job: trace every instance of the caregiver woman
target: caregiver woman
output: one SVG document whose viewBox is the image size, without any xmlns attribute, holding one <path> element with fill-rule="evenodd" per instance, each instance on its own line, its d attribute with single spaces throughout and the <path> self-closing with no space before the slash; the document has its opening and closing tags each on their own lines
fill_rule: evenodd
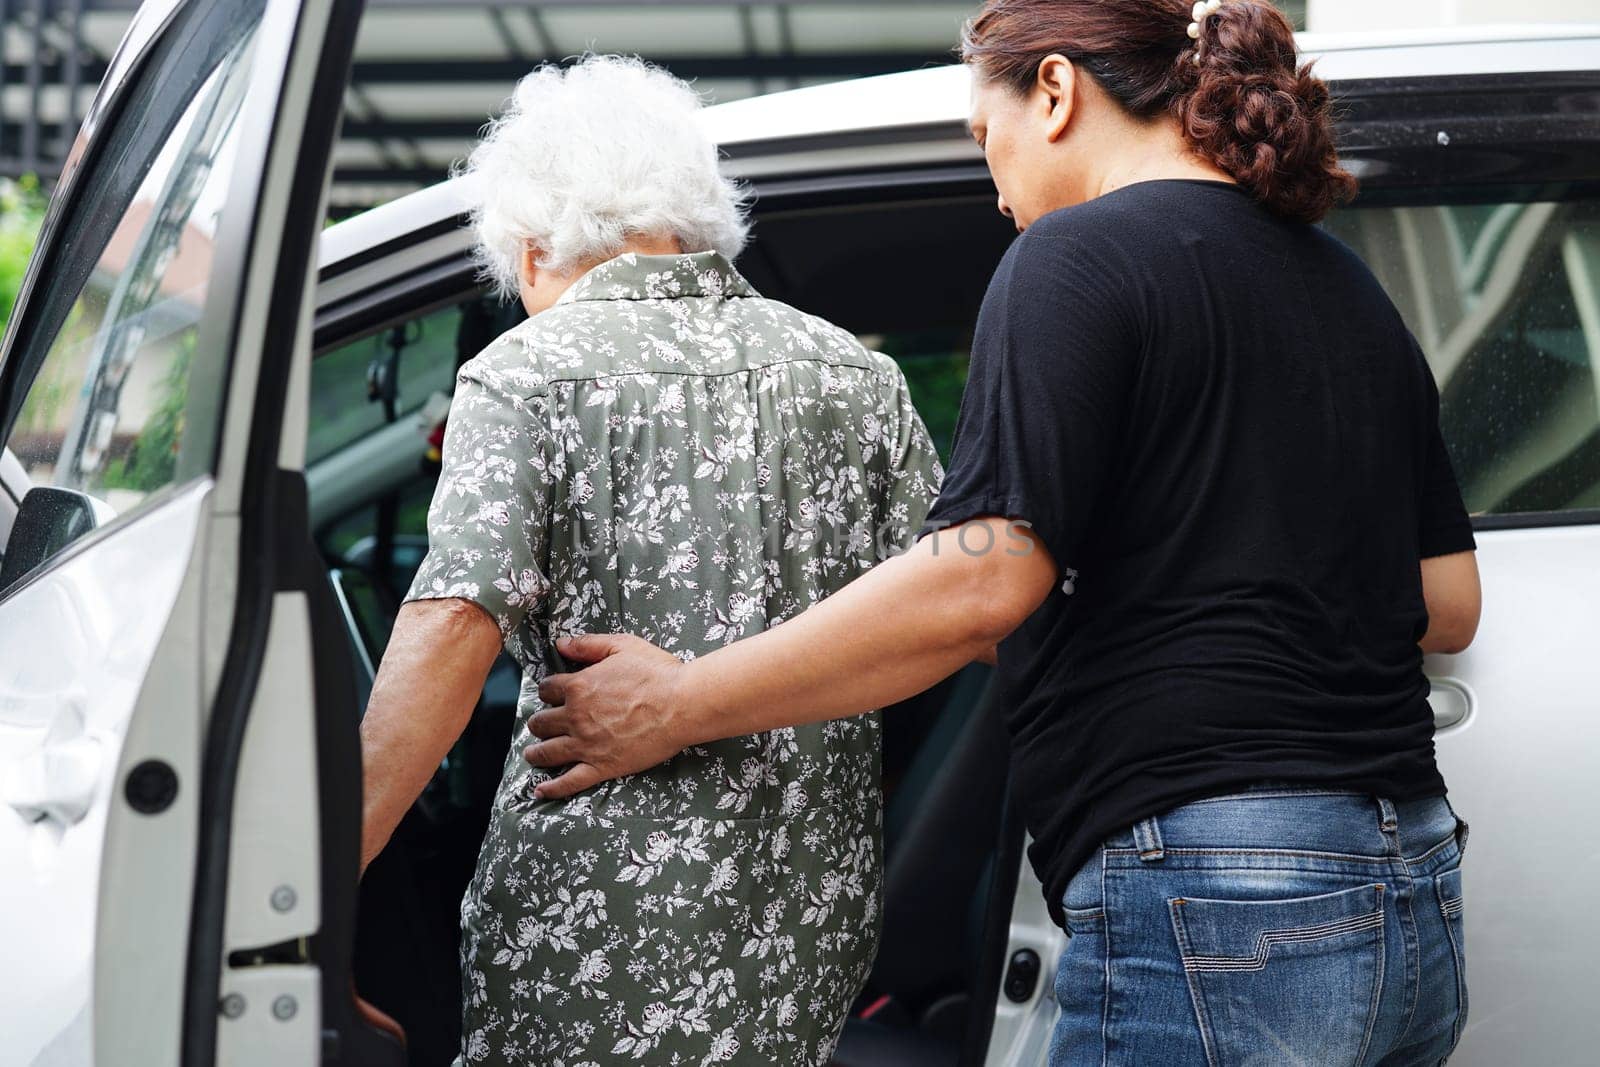
<svg viewBox="0 0 1600 1067">
<path fill-rule="evenodd" d="M 1420 350 L 1374 277 L 1347 247 L 1312 224 L 1356 189 L 1335 158 L 1325 85 L 1297 63 L 1290 25 L 1264 1 L 1188 6 L 1176 0 L 991 0 L 966 30 L 963 55 L 975 75 L 970 124 L 1019 236 L 998 267 L 980 312 L 950 472 L 918 543 L 784 625 L 686 663 L 630 636 L 586 636 L 560 648 L 587 669 L 547 679 L 528 756 L 536 766 L 570 768 L 538 789 L 553 798 L 644 768 L 705 741 L 848 715 L 913 695 L 995 646 L 1012 744 L 1013 785 L 1054 915 L 1072 934 L 1055 982 L 1062 1010 L 1052 1064 L 1438 1064 L 1455 1046 L 1466 1011 L 1459 852 L 1465 838 L 1435 764 L 1422 653 L 1465 649 L 1480 616 L 1473 534 L 1439 433 L 1437 389 Z"/>
</svg>

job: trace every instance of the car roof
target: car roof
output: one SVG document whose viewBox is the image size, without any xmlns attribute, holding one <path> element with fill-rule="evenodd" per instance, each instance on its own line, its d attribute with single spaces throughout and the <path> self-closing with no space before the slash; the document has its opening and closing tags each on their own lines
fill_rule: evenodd
<svg viewBox="0 0 1600 1067">
<path fill-rule="evenodd" d="M 703 121 L 714 142 L 744 157 L 763 146 L 868 131 L 965 124 L 970 76 L 964 64 L 949 64 L 927 69 L 831 83 L 739 100 L 706 108 Z M 1302 59 L 1315 60 L 1317 74 L 1334 83 L 1368 79 L 1528 73 L 1600 69 L 1600 23 L 1571 25 L 1496 25 L 1422 30 L 1296 35 Z M 472 201 L 469 177 L 455 177 L 417 191 L 329 227 L 321 236 L 319 266 L 324 269 L 422 228 L 446 222 L 468 210 Z"/>
<path fill-rule="evenodd" d="M 1396 33 L 1298 34 L 1297 43 L 1303 59 L 1315 60 L 1317 75 L 1331 81 L 1389 77 L 1528 72 L 1600 68 L 1600 22 L 1592 25 L 1557 29 L 1545 26 L 1478 27 Z M 707 109 L 704 116 L 715 141 L 725 146 L 746 142 L 937 122 L 964 122 L 967 114 L 969 78 L 965 66 L 953 64 L 929 69 L 840 82 L 739 100 Z"/>
</svg>

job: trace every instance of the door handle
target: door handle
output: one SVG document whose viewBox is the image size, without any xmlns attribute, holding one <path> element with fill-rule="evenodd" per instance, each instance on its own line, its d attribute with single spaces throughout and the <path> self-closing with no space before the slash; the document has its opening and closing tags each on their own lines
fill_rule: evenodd
<svg viewBox="0 0 1600 1067">
<path fill-rule="evenodd" d="M 1466 721 L 1475 709 L 1476 702 L 1475 695 L 1469 686 L 1458 678 L 1446 677 L 1429 677 L 1430 689 L 1428 700 L 1433 712 L 1435 732 L 1457 726 Z"/>
<path fill-rule="evenodd" d="M 40 746 L 13 765 L 10 784 L 5 796 L 6 804 L 30 822 L 52 820 L 66 827 L 81 821 L 92 807 L 103 758 L 100 743 L 85 732 L 85 708 L 82 694 L 75 693 L 68 696 L 52 720 Z"/>
</svg>

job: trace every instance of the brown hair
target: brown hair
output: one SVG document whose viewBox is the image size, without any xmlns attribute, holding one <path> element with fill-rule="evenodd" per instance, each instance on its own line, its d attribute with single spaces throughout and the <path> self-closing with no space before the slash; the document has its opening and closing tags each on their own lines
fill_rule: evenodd
<svg viewBox="0 0 1600 1067">
<path fill-rule="evenodd" d="M 1058 53 L 1086 72 L 1127 111 L 1140 119 L 1172 114 L 1195 152 L 1237 180 L 1273 213 L 1312 223 L 1355 196 L 1358 181 L 1338 163 L 1332 128 L 1328 88 L 1306 65 L 1298 65 L 1292 27 L 1280 11 L 1261 0 L 1227 0 L 1201 20 L 1198 43 L 1187 35 L 1192 6 L 1189 0 L 989 0 L 964 30 L 960 54 L 984 78 L 1025 94 L 1033 89 L 1041 61 Z"/>
</svg>

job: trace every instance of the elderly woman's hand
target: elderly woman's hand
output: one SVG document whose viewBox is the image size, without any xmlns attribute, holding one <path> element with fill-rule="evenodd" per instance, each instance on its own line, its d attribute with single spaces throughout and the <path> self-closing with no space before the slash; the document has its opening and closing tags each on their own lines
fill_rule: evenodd
<svg viewBox="0 0 1600 1067">
<path fill-rule="evenodd" d="M 539 686 L 540 698 L 548 707 L 530 718 L 530 731 L 541 740 L 525 748 L 524 756 L 537 768 L 569 767 L 564 773 L 535 787 L 537 799 L 565 798 L 601 782 L 644 770 L 673 757 L 691 742 L 681 735 L 683 702 L 679 690 L 684 664 L 672 655 L 634 636 L 607 634 L 563 638 L 556 646 L 562 657 L 589 665 L 577 673 L 550 675 Z"/>
</svg>

